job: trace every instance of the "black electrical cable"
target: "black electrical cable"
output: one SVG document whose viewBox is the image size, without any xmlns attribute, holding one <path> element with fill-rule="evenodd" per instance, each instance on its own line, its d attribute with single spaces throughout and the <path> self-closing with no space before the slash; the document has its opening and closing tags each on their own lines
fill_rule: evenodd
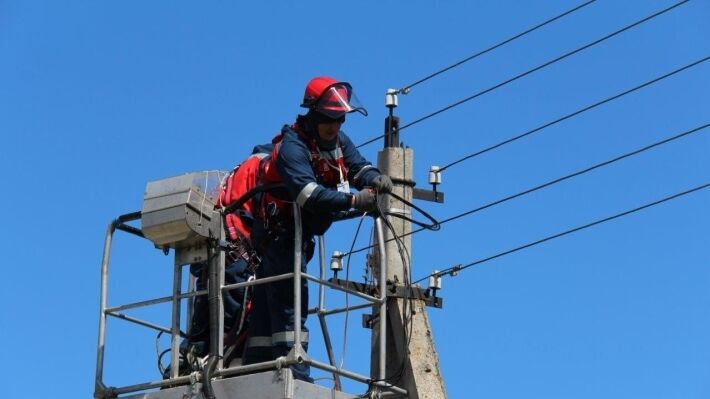
<svg viewBox="0 0 710 399">
<path fill-rule="evenodd" d="M 422 209 L 411 202 L 394 193 L 386 193 L 406 205 L 416 210 L 429 220 L 431 223 L 429 224 L 415 220 L 412 218 L 401 213 L 394 212 L 384 211 L 383 215 L 387 215 L 405 220 L 417 225 L 424 229 L 435 231 L 440 230 L 440 223 L 433 217 L 428 213 Z"/>
<path fill-rule="evenodd" d="M 411 289 L 411 270 L 410 265 L 411 261 L 408 250 L 396 232 L 390 221 L 383 216 L 381 219 L 393 236 L 405 270 L 405 292 L 403 312 L 404 316 L 403 325 L 403 338 L 407 349 L 411 340 L 411 328 L 412 318 L 406 315 L 411 312 L 412 305 L 411 298 L 407 295 Z M 368 389 L 364 394 L 358 397 L 368 397 L 374 387 L 372 382 L 386 382 L 392 385 L 396 385 L 403 378 L 406 365 L 406 350 L 402 352 L 400 364 L 394 374 L 386 376 L 382 379 L 369 379 Z M 377 201 L 376 205 L 379 215 L 386 215 L 380 206 L 380 201 Z M 352 249 L 347 255 L 349 256 L 353 253 Z M 386 289 L 386 287 L 380 287 L 380 289 Z M 386 322 L 384 319 L 379 322 Z"/>
<path fill-rule="evenodd" d="M 538 132 L 549 127 L 607 103 L 622 97 L 681 72 L 707 61 L 710 60 L 710 55 L 696 61 L 637 86 L 580 109 L 564 116 L 518 135 L 465 156 L 459 159 L 449 163 L 439 169 L 442 172 L 450 167 L 508 144 Z"/>
<path fill-rule="evenodd" d="M 165 331 L 161 331 L 157 333 L 156 339 L 155 346 L 157 358 L 157 363 L 158 369 L 161 375 L 165 375 L 165 368 L 162 364 L 162 358 L 166 353 L 170 351 L 170 349 L 167 349 L 161 352 L 160 349 L 160 339 L 164 332 Z"/>
<path fill-rule="evenodd" d="M 705 124 L 697 127 L 669 137 L 624 154 L 577 171 L 525 190 L 478 207 L 453 216 L 443 220 L 438 223 L 440 225 L 481 211 L 492 207 L 537 191 L 561 182 L 581 175 L 630 157 L 681 138 L 701 131 L 710 127 L 710 123 Z M 424 230 L 425 229 L 421 228 L 404 235 L 404 236 L 414 234 Z M 352 252 L 357 253 L 368 249 L 370 247 L 365 247 Z"/>
<path fill-rule="evenodd" d="M 597 0 L 591 0 L 583 3 L 558 15 L 525 30 L 513 36 L 461 60 L 445 68 L 431 74 L 399 89 L 397 93 L 408 94 L 411 89 L 416 86 L 437 76 L 446 72 L 467 62 L 485 54 L 526 35 L 553 22 L 562 18 L 595 2 Z"/>
<path fill-rule="evenodd" d="M 710 123 L 708 123 L 675 135 L 656 142 L 635 150 L 572 173 L 547 182 L 529 189 L 482 206 L 454 216 L 443 220 L 439 223 L 441 224 L 455 220 L 471 214 L 508 201 L 539 190 L 561 182 L 581 175 L 619 161 L 639 154 L 646 151 L 684 137 L 701 131 L 709 127 Z"/>
<path fill-rule="evenodd" d="M 411 257 L 407 247 L 402 241 L 391 222 L 386 218 L 382 218 L 383 222 L 391 233 L 396 243 L 404 268 L 404 273 L 403 277 L 404 281 L 403 316 L 403 337 L 407 349 L 411 341 L 412 319 L 413 302 L 410 294 L 412 289 L 411 264 Z M 399 213 L 384 211 L 380 206 L 380 202 L 377 203 L 378 210 L 381 215 L 387 215 L 401 219 L 420 226 L 424 229 L 435 231 L 440 229 L 439 222 L 426 212 L 411 202 L 396 194 L 389 192 L 388 195 L 419 212 L 433 223 L 428 224 L 417 221 L 412 218 Z M 384 379 L 395 386 L 402 378 L 405 372 L 406 360 L 405 352 L 403 352 L 401 362 L 397 372 L 391 376 Z"/>
<path fill-rule="evenodd" d="M 661 199 L 629 210 L 571 229 L 567 230 L 521 246 L 463 265 L 457 265 L 435 273 L 433 273 L 413 282 L 416 283 L 420 282 L 431 276 L 443 276 L 457 273 L 461 271 L 479 264 L 487 262 L 518 251 L 561 237 L 607 222 L 616 219 L 626 216 L 631 214 L 678 198 L 710 187 L 710 182 L 696 187 Z"/>
<path fill-rule="evenodd" d="M 400 132 L 405 129 L 472 100 L 506 85 L 517 80 L 587 49 L 605 41 L 624 32 L 653 19 L 686 3 L 691 0 L 683 0 L 664 9 L 613 32 L 591 42 L 585 45 L 544 63 L 536 67 L 526 71 L 506 80 L 445 107 L 417 119 L 401 127 L 395 131 Z M 356 146 L 357 149 L 384 137 L 384 135 L 380 135 Z M 386 134 L 391 134 L 391 131 Z"/>
<path fill-rule="evenodd" d="M 405 288 L 405 295 L 403 299 L 403 327 L 402 331 L 403 335 L 403 339 L 406 344 L 407 349 L 411 341 L 412 319 L 410 315 L 412 307 L 412 299 L 409 295 L 412 288 L 411 279 L 411 259 L 407 248 L 401 240 L 390 221 L 386 217 L 381 217 L 382 221 L 391 233 L 396 244 L 405 272 L 403 276 Z M 406 365 L 406 356 L 407 352 L 405 349 L 401 355 L 400 365 L 393 374 L 382 379 L 371 379 L 370 382 L 378 382 L 382 381 L 395 385 L 403 378 Z M 385 212 L 380 208 L 380 200 L 376 204 L 379 214 L 384 216 Z M 401 201 L 408 203 L 408 201 L 402 199 L 398 196 L 392 195 Z M 351 248 L 349 255 L 353 253 Z M 386 287 L 381 287 L 381 289 L 386 289 Z M 383 319 L 379 322 L 385 322 Z"/>
<path fill-rule="evenodd" d="M 169 347 L 168 349 L 163 350 L 158 356 L 157 362 L 159 371 L 161 376 L 165 376 L 166 374 L 167 369 L 162 365 L 162 359 L 164 355 L 172 351 Z"/>
</svg>

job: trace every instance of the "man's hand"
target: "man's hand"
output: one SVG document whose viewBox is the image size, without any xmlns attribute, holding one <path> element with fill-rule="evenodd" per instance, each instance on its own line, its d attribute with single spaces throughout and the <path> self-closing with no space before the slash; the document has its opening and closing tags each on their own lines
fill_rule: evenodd
<svg viewBox="0 0 710 399">
<path fill-rule="evenodd" d="M 362 211 L 368 212 L 376 210 L 376 196 L 375 192 L 370 189 L 366 188 L 355 193 L 352 198 L 352 208 Z"/>
<path fill-rule="evenodd" d="M 372 180 L 372 184 L 377 192 L 382 194 L 392 192 L 393 184 L 390 178 L 386 175 L 379 175 Z"/>
</svg>

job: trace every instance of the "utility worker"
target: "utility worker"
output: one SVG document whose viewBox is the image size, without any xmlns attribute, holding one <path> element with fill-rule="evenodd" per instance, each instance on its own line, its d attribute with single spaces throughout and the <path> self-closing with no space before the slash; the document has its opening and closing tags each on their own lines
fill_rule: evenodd
<svg viewBox="0 0 710 399">
<path fill-rule="evenodd" d="M 367 110 L 360 105 L 350 84 L 327 77 L 316 77 L 307 84 L 301 106 L 308 110 L 305 115 L 299 115 L 293 125 L 285 125 L 278 136 L 272 141 L 273 147 L 261 146 L 271 151 L 260 162 L 260 184 L 283 182 L 283 188 L 267 191 L 259 197 L 251 234 L 252 245 L 261 258 L 261 263 L 256 272 L 258 279 L 293 272 L 294 264 L 294 225 L 292 208 L 294 200 L 302 209 L 302 267 L 304 271 L 314 252 L 314 235 L 323 235 L 332 224 L 335 213 L 353 208 L 366 211 L 375 210 L 376 193 L 386 193 L 392 190 L 391 178 L 383 175 L 360 154 L 350 139 L 341 129 L 347 113 L 359 112 L 367 117 Z M 269 361 L 288 354 L 294 344 L 294 323 L 301 323 L 303 348 L 307 350 L 308 334 L 305 324 L 308 307 L 307 280 L 303 279 L 302 287 L 301 320 L 294 320 L 293 280 L 285 280 L 253 286 L 253 309 L 249 317 L 249 332 L 244 357 L 245 364 Z M 292 368 L 295 378 L 312 382 L 309 366 L 295 364 Z M 351 194 L 351 185 L 360 191 Z"/>
</svg>

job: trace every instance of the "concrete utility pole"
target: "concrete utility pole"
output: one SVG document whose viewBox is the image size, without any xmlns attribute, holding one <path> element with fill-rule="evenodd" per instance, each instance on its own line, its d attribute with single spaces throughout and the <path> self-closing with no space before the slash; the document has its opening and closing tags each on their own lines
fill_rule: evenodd
<svg viewBox="0 0 710 399">
<path fill-rule="evenodd" d="M 434 399 L 447 398 L 439 366 L 439 362 L 424 301 L 393 296 L 388 299 L 387 321 L 374 317 L 373 336 L 373 355 L 378 350 L 378 322 L 387 322 L 387 376 L 392 383 L 408 390 L 410 399 Z M 382 173 L 391 177 L 394 184 L 393 192 L 408 201 L 412 202 L 413 184 L 412 176 L 413 164 L 413 149 L 404 148 L 399 144 L 398 129 L 399 125 L 398 118 L 393 115 L 393 109 L 397 104 L 396 92 L 389 90 L 386 104 L 390 111 L 390 116 L 385 119 L 385 148 L 378 153 L 378 167 Z M 387 281 L 403 288 L 408 271 L 405 269 L 413 265 L 404 265 L 402 257 L 412 259 L 411 235 L 403 236 L 411 232 L 411 222 L 398 218 L 388 217 L 403 245 L 400 253 L 400 249 L 395 241 L 388 241 L 394 237 L 389 229 L 385 229 L 387 272 Z M 384 202 L 380 204 L 382 209 L 402 213 L 411 218 L 411 209 L 400 201 L 386 195 Z M 373 371 L 378 370 L 378 356 L 372 356 L 371 366 Z M 405 328 L 408 328 L 409 343 L 404 334 Z"/>
</svg>

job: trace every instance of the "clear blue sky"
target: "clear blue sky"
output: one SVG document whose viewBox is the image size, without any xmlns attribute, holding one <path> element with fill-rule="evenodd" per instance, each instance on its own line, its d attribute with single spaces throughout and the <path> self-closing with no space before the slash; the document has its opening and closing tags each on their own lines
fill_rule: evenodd
<svg viewBox="0 0 710 399">
<path fill-rule="evenodd" d="M 357 144 L 382 132 L 385 89 L 400 87 L 576 5 L 579 1 L 515 1 L 247 2 L 123 1 L 119 2 L 0 0 L 0 116 L 3 224 L 0 232 L 5 278 L 0 297 L 3 391 L 6 397 L 87 398 L 93 391 L 98 312 L 100 255 L 106 226 L 115 216 L 140 209 L 146 182 L 197 170 L 229 169 L 242 160 L 254 144 L 268 142 L 283 124 L 293 122 L 306 81 L 324 73 L 352 83 L 371 116 L 351 116 L 344 127 Z M 616 221 L 477 266 L 444 281 L 445 309 L 429 312 L 450 398 L 710 398 L 710 190 L 705 190 Z M 402 140 L 415 150 L 415 179 L 424 187 L 429 166 L 448 162 L 710 55 L 710 2 L 695 0 L 617 37 L 402 132 Z M 493 152 L 451 168 L 443 176 L 446 205 L 422 204 L 428 211 L 443 219 L 710 121 L 710 61 L 685 72 Z M 445 225 L 440 232 L 416 234 L 412 248 L 415 278 L 458 263 L 467 263 L 710 181 L 710 132 L 704 131 L 611 166 Z M 669 0 L 598 1 L 563 20 L 415 88 L 396 109 L 405 123 L 500 82 L 672 4 Z M 115 240 L 109 301 L 111 305 L 169 294 L 170 261 L 147 243 L 123 235 Z M 154 333 L 110 319 L 105 380 L 110 385 L 124 385 L 156 379 Z M 351 316 L 345 365 L 366 374 L 368 339 L 357 314 Z M 335 227 L 328 236 L 328 250 L 347 251 L 356 226 L 351 223 Z M 132 313 L 160 323 L 168 319 L 168 308 Z M 361 278 L 364 259 L 353 258 L 351 276 Z M 375 161 L 380 142 L 362 148 L 365 156 Z M 335 345 L 341 347 L 342 329 L 332 326 Z M 313 343 L 313 355 L 325 360 L 320 343 Z M 343 301 L 339 295 L 328 304 L 334 308 Z"/>
</svg>

